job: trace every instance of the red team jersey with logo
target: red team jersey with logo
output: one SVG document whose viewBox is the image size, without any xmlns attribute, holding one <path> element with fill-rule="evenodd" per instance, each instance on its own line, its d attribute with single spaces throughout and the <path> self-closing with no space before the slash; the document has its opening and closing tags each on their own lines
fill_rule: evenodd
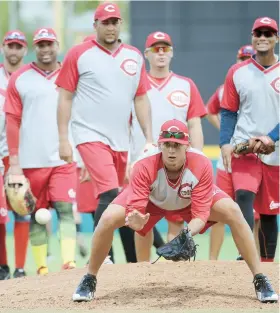
<svg viewBox="0 0 280 313">
<path fill-rule="evenodd" d="M 252 57 L 251 59 L 232 66 L 229 71 L 225 80 L 224 91 L 221 107 L 230 111 L 235 112 L 239 111 L 237 123 L 233 134 L 232 143 L 236 144 L 244 141 L 250 138 L 268 134 L 279 122 L 279 105 L 280 83 L 280 66 L 279 61 L 274 65 L 266 69 L 259 64 Z M 279 146 L 276 146 L 276 151 L 269 155 L 260 155 L 262 162 L 268 165 L 279 166 Z"/>
<path fill-rule="evenodd" d="M 206 115 L 204 103 L 198 89 L 193 81 L 189 78 L 177 75 L 171 72 L 166 79 L 159 83 L 149 75 L 148 76 L 152 89 L 148 91 L 148 95 L 151 105 L 152 122 L 153 138 L 157 138 L 162 124 L 168 120 L 175 119 L 185 122 L 195 117 L 202 117 Z M 133 108 L 132 113 L 131 140 L 130 149 L 130 158 L 131 162 L 135 161 L 139 156 L 145 144 L 145 139 Z"/>
<path fill-rule="evenodd" d="M 125 44 L 121 44 L 116 51 L 112 53 L 93 40 L 81 44 L 71 49 L 66 57 L 60 73 L 56 81 L 56 85 L 74 93 L 72 111 L 72 129 L 74 140 L 76 146 L 88 142 L 100 142 L 111 147 L 115 151 L 128 151 L 129 147 L 129 120 L 133 103 L 135 96 L 144 95 L 150 87 L 147 80 L 144 60 L 140 52 L 135 48 Z"/>
</svg>

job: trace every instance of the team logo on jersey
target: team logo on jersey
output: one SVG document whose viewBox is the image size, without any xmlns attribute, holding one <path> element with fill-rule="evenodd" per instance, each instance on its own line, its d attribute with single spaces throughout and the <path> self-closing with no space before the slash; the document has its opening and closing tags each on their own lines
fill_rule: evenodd
<svg viewBox="0 0 280 313">
<path fill-rule="evenodd" d="M 274 90 L 278 93 L 280 93 L 280 77 L 279 77 L 275 79 L 271 82 L 270 86 L 271 85 Z"/>
<path fill-rule="evenodd" d="M 222 190 L 217 187 L 215 187 L 213 191 L 213 196 L 214 196 L 219 193 L 222 192 L 220 191 Z"/>
<path fill-rule="evenodd" d="M 124 60 L 121 65 L 121 69 L 127 74 L 131 76 L 132 76 L 136 75 L 137 71 L 137 62 L 135 60 L 131 59 L 126 59 L 128 60 Z"/>
<path fill-rule="evenodd" d="M 178 90 L 170 93 L 167 97 L 168 101 L 173 105 L 180 108 L 188 106 L 190 102 L 190 99 L 188 95 L 183 91 Z"/>
<path fill-rule="evenodd" d="M 1 209 L 0 207 L 0 216 L 4 217 L 8 215 L 8 213 L 7 209 L 2 207 Z"/>
<path fill-rule="evenodd" d="M 179 197 L 185 199 L 189 199 L 191 198 L 191 194 L 192 190 L 193 189 L 192 184 L 186 183 L 184 184 L 182 184 L 179 189 L 178 192 Z"/>
<path fill-rule="evenodd" d="M 269 205 L 270 210 L 279 209 L 280 207 L 280 203 L 279 203 L 272 201 L 271 200 L 270 207 Z"/>
<path fill-rule="evenodd" d="M 73 190 L 72 188 L 68 190 L 68 194 L 71 199 L 75 199 L 76 195 L 76 191 L 75 193 L 74 188 Z"/>
</svg>

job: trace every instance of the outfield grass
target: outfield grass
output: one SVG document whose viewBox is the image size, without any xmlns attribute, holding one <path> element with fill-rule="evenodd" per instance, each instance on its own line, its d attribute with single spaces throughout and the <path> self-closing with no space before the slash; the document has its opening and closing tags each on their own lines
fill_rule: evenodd
<svg viewBox="0 0 280 313">
<path fill-rule="evenodd" d="M 53 256 L 48 262 L 50 272 L 55 272 L 60 270 L 61 266 L 60 249 L 59 242 L 55 234 L 50 241 L 50 250 Z M 220 255 L 220 260 L 233 260 L 238 256 L 237 250 L 234 243 L 231 235 L 227 233 Z M 198 249 L 197 260 L 207 260 L 209 252 L 209 238 L 208 233 L 196 236 L 195 239 L 196 243 L 199 245 Z M 115 250 L 115 259 L 116 263 L 125 263 L 125 258 L 121 241 L 117 232 L 114 238 L 113 246 Z M 12 272 L 14 269 L 14 251 L 13 236 L 8 236 L 7 239 L 8 254 L 9 264 Z M 30 275 L 34 275 L 36 271 L 30 247 L 29 245 L 27 258 L 26 265 L 26 272 Z M 77 254 L 77 267 L 84 267 L 88 259 L 86 258 L 81 258 L 81 256 Z M 85 240 L 89 248 L 90 246 L 91 238 L 91 234 L 85 233 Z M 278 244 L 276 256 L 276 261 L 279 262 L 279 246 Z M 155 249 L 153 247 L 153 253 L 152 260 L 156 259 Z"/>
</svg>

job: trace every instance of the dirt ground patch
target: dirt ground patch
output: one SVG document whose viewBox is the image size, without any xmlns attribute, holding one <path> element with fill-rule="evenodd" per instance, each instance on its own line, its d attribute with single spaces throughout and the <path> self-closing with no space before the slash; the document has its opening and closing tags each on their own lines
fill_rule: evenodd
<svg viewBox="0 0 280 313">
<path fill-rule="evenodd" d="M 30 313 L 51 312 L 64 313 L 77 312 L 82 313 L 93 312 L 97 313 L 122 312 L 128 313 L 161 312 L 215 313 L 219 312 L 228 313 L 235 312 L 250 313 L 265 312 L 274 313 L 278 312 L 278 304 L 262 304 L 256 300 L 254 288 L 252 282 L 252 275 L 244 262 L 198 261 L 194 262 L 159 262 L 153 265 L 147 263 L 122 265 L 103 265 L 98 278 L 97 292 L 93 301 L 89 303 L 73 303 L 70 298 L 86 269 L 79 269 L 50 274 L 44 277 L 30 277 L 0 282 L 0 312 L 19 312 Z M 270 264 L 262 264 L 264 273 L 266 274 L 279 294 L 279 263 Z"/>
</svg>

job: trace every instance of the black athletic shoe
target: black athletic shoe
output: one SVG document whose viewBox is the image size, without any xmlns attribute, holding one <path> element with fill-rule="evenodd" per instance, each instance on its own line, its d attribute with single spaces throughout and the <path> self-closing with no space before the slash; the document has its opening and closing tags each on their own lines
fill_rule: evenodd
<svg viewBox="0 0 280 313">
<path fill-rule="evenodd" d="M 0 265 L 0 280 L 6 280 L 10 279 L 10 270 L 8 265 Z"/>
<path fill-rule="evenodd" d="M 240 255 L 235 259 L 238 261 L 243 261 L 244 260 L 242 256 Z"/>
<path fill-rule="evenodd" d="M 256 274 L 258 275 L 255 275 L 253 283 L 254 283 L 256 295 L 258 300 L 263 303 L 274 303 L 278 301 L 278 296 L 274 291 L 268 279 L 265 275 L 261 274 Z"/>
<path fill-rule="evenodd" d="M 80 283 L 72 297 L 73 302 L 91 301 L 93 298 L 96 287 L 97 281 L 95 276 L 90 274 L 86 274 L 82 279 Z"/>
<path fill-rule="evenodd" d="M 13 274 L 13 278 L 18 278 L 25 277 L 26 275 L 26 273 L 23 268 L 16 268 Z"/>
</svg>

